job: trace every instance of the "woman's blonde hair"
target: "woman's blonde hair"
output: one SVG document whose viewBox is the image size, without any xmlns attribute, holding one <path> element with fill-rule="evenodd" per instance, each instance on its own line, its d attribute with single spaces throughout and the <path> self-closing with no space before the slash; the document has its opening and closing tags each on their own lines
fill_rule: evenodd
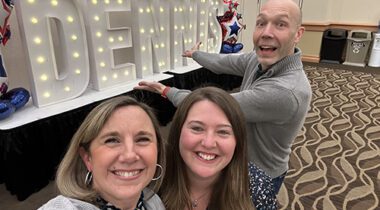
<svg viewBox="0 0 380 210">
<path fill-rule="evenodd" d="M 207 100 L 216 104 L 226 115 L 232 126 L 236 141 L 235 151 L 231 161 L 223 170 L 219 180 L 215 183 L 211 197 L 208 205 L 208 209 L 215 210 L 222 210 L 241 209 L 248 210 L 254 208 L 249 195 L 249 187 L 246 132 L 244 117 L 239 105 L 235 99 L 222 89 L 211 87 L 206 87 L 195 90 L 184 99 L 178 107 L 173 119 L 169 133 L 166 149 L 167 170 L 161 187 L 158 193 L 163 201 L 167 210 L 175 210 L 187 208 L 192 209 L 191 204 L 189 180 L 186 173 L 186 166 L 179 152 L 179 141 L 183 125 L 192 106 L 197 102 Z"/>
<path fill-rule="evenodd" d="M 150 118 L 154 127 L 157 140 L 158 153 L 157 164 L 161 165 L 163 170 L 157 169 L 154 177 L 163 176 L 165 170 L 164 143 L 160 131 L 159 124 L 153 111 L 149 106 L 143 103 L 139 102 L 135 99 L 128 96 L 121 96 L 109 99 L 96 106 L 87 116 L 71 140 L 69 147 L 58 168 L 56 178 L 57 187 L 62 195 L 69 197 L 91 202 L 96 198 L 97 194 L 92 188 L 92 187 L 85 184 L 85 178 L 88 171 L 83 161 L 80 156 L 79 150 L 82 146 L 87 152 L 91 143 L 98 135 L 110 116 L 119 108 L 129 106 L 137 106 L 144 110 Z M 156 190 L 161 186 L 162 178 L 150 183 L 150 188 Z"/>
</svg>

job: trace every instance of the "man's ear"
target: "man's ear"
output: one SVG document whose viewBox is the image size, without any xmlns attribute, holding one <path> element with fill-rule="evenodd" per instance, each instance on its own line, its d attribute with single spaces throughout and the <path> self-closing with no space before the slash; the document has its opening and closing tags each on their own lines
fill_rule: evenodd
<svg viewBox="0 0 380 210">
<path fill-rule="evenodd" d="M 91 157 L 89 153 L 90 152 L 88 152 L 82 147 L 80 147 L 79 150 L 80 155 L 82 160 L 86 166 L 86 167 L 88 171 L 92 171 L 92 168 Z"/>
<path fill-rule="evenodd" d="M 294 40 L 295 44 L 299 44 L 297 43 L 299 42 L 301 38 L 304 33 L 305 29 L 305 27 L 300 26 L 297 31 L 295 35 L 295 42 Z"/>
</svg>

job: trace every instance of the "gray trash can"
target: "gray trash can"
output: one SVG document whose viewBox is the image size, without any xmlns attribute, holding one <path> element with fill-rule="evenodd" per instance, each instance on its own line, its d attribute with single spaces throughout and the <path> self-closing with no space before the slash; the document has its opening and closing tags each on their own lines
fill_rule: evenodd
<svg viewBox="0 0 380 210">
<path fill-rule="evenodd" d="M 351 30 L 347 38 L 347 42 L 346 57 L 345 61 L 343 64 L 363 67 L 367 64 L 365 64 L 365 60 L 367 55 L 372 38 L 372 34 L 370 31 L 364 30 Z"/>
<path fill-rule="evenodd" d="M 380 33 L 375 33 L 374 36 L 373 42 L 372 49 L 370 57 L 368 64 L 368 66 L 375 67 L 380 67 Z"/>
</svg>

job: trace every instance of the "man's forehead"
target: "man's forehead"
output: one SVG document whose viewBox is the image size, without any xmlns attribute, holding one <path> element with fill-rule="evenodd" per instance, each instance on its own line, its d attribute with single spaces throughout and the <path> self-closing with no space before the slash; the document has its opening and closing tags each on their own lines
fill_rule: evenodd
<svg viewBox="0 0 380 210">
<path fill-rule="evenodd" d="M 299 8 L 297 4 L 293 1 L 289 0 L 268 0 L 262 7 L 259 13 L 267 13 L 268 15 L 279 14 L 284 14 L 288 16 L 288 18 L 292 18 L 293 16 L 297 16 L 297 15 L 299 12 Z"/>
<path fill-rule="evenodd" d="M 266 19 L 270 18 L 281 19 L 290 19 L 290 17 L 289 13 L 285 12 L 277 12 L 273 13 L 265 12 L 260 12 L 257 17 L 257 18 Z"/>
</svg>

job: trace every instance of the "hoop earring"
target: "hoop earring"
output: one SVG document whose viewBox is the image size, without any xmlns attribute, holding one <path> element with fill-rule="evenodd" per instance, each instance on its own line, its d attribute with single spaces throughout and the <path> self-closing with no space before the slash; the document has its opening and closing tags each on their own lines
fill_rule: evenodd
<svg viewBox="0 0 380 210">
<path fill-rule="evenodd" d="M 88 171 L 85 178 L 85 183 L 86 185 L 90 185 L 90 184 L 92 180 L 93 176 L 91 171 Z"/>
<path fill-rule="evenodd" d="M 162 166 L 158 164 L 155 165 L 159 168 L 160 168 L 160 175 L 158 177 L 154 178 L 151 179 L 154 181 L 155 181 L 161 178 L 163 170 Z"/>
</svg>

